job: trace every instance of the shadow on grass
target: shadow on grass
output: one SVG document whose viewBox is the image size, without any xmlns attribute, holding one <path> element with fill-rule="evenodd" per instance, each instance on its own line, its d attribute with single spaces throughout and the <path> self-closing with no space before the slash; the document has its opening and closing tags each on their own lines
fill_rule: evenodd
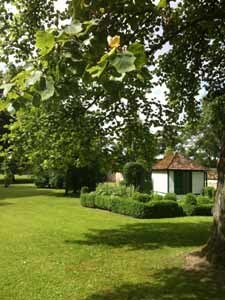
<svg viewBox="0 0 225 300">
<path fill-rule="evenodd" d="M 104 290 L 88 296 L 85 300 L 173 300 L 209 300 L 213 299 L 218 300 L 225 300 L 225 273 L 209 270 L 195 270 L 188 271 L 183 269 L 173 268 L 171 269 L 165 269 L 152 275 L 150 279 L 152 281 L 136 284 L 126 283 L 109 290 Z"/>
<path fill-rule="evenodd" d="M 1 202 L 0 200 L 0 207 L 4 206 L 13 205 L 13 203 L 7 202 Z"/>
<path fill-rule="evenodd" d="M 143 223 L 127 224 L 115 229 L 103 229 L 98 230 L 92 229 L 85 236 L 85 240 L 66 240 L 64 243 L 85 245 L 89 246 L 101 244 L 102 245 L 118 248 L 126 247 L 131 250 L 144 249 L 148 249 L 146 250 L 161 248 L 165 246 L 174 247 L 197 246 L 203 245 L 208 239 L 211 222 L 210 221 L 198 221 L 197 223 L 191 222 L 185 222 L 185 218 L 183 222 L 163 222 Z"/>
<path fill-rule="evenodd" d="M 12 198 L 22 198 L 26 197 L 43 196 L 50 196 L 63 197 L 64 195 L 64 190 L 60 191 L 59 190 L 45 189 L 40 189 L 36 188 L 33 184 L 29 184 L 23 185 L 24 184 L 21 184 L 17 185 L 12 185 L 6 188 L 4 186 L 0 186 L 0 200 L 2 200 Z"/>
</svg>

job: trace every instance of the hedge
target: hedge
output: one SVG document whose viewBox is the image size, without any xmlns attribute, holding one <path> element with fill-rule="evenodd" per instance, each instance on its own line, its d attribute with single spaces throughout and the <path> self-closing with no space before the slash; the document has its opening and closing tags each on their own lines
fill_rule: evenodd
<svg viewBox="0 0 225 300">
<path fill-rule="evenodd" d="M 184 215 L 182 207 L 179 206 L 178 203 L 173 200 L 161 200 L 159 201 L 153 201 L 148 204 L 149 207 L 151 208 L 149 218 L 166 218 L 182 216 Z"/>
<path fill-rule="evenodd" d="M 114 199 L 112 202 L 112 212 L 121 214 L 131 216 L 135 218 L 149 218 L 150 211 L 150 207 L 146 206 L 144 203 L 133 200 L 131 200 L 119 198 L 120 199 Z"/>
<path fill-rule="evenodd" d="M 152 197 L 152 195 L 150 194 L 135 192 L 132 197 L 134 200 L 139 202 L 146 203 L 150 201 L 151 201 Z"/>
<path fill-rule="evenodd" d="M 111 211 L 115 213 L 131 216 L 135 218 L 160 218 L 175 217 L 183 215 L 182 207 L 181 209 L 176 202 L 171 200 L 156 202 L 157 201 L 151 202 L 147 204 L 133 200 L 133 199 L 117 197 L 113 196 L 109 197 L 109 196 L 98 195 L 94 192 L 89 194 L 81 194 L 81 205 L 87 207 L 93 208 L 97 208 Z"/>
<path fill-rule="evenodd" d="M 85 207 L 94 208 L 96 207 L 95 202 L 96 195 L 95 192 L 90 192 L 92 193 L 85 193 L 81 194 L 81 198 L 80 196 L 81 201 L 81 205 Z"/>
<path fill-rule="evenodd" d="M 193 213 L 193 215 L 198 216 L 212 216 L 212 212 L 213 206 L 212 204 L 206 204 L 202 205 L 197 205 L 194 210 Z"/>
</svg>

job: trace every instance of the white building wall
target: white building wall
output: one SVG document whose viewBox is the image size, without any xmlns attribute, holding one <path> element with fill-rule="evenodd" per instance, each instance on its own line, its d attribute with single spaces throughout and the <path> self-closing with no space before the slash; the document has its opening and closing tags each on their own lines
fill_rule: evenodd
<svg viewBox="0 0 225 300">
<path fill-rule="evenodd" d="M 202 190 L 204 186 L 204 172 L 192 172 L 192 193 L 197 194 L 201 194 Z"/>
<path fill-rule="evenodd" d="M 207 185 L 210 187 L 214 187 L 216 190 L 217 186 L 217 180 L 212 180 L 208 179 L 207 181 Z"/>
<path fill-rule="evenodd" d="M 168 176 L 167 171 L 153 171 L 152 173 L 153 191 L 157 193 L 167 193 L 168 191 Z"/>
<path fill-rule="evenodd" d="M 174 171 L 169 171 L 169 191 L 170 193 L 174 193 Z"/>
</svg>

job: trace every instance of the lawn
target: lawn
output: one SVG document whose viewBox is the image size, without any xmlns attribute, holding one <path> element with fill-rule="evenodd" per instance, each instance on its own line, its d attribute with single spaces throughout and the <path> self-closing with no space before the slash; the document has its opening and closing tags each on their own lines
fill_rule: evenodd
<svg viewBox="0 0 225 300">
<path fill-rule="evenodd" d="M 78 199 L 63 196 L 63 192 L 49 190 L 37 189 L 30 185 L 15 185 L 8 188 L 0 187 L 0 279 L 0 300 L 62 300 L 167 300 L 171 299 L 182 300 L 220 300 L 224 300 L 225 290 L 213 277 L 199 271 L 188 271 L 183 269 L 186 254 L 202 246 L 207 240 L 209 233 L 211 221 L 211 217 L 192 217 L 156 220 L 139 220 L 114 214 L 104 211 L 89 209 L 81 207 Z"/>
</svg>

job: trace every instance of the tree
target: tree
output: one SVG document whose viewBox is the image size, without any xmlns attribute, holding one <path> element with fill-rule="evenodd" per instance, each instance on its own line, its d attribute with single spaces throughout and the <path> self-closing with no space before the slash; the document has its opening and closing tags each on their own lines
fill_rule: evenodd
<svg viewBox="0 0 225 300">
<path fill-rule="evenodd" d="M 80 101 L 86 112 L 95 111 L 95 119 L 104 131 L 108 130 L 112 137 L 116 128 L 121 128 L 122 123 L 132 114 L 136 119 L 137 113 L 144 116 L 144 123 L 150 125 L 160 125 L 168 119 L 173 120 L 183 113 L 183 119 L 194 123 L 199 116 L 200 102 L 196 99 L 203 84 L 207 91 L 207 95 L 211 100 L 224 93 L 225 83 L 224 63 L 225 59 L 224 48 L 225 33 L 224 28 L 224 1 L 202 1 L 184 0 L 174 5 L 173 1 L 162 0 L 156 5 L 151 1 L 93 1 L 87 2 L 74 0 L 70 2 L 68 13 L 72 14 L 73 23 L 65 28 L 55 28 L 51 30 L 39 30 L 33 37 L 40 55 L 34 57 L 33 63 L 17 74 L 11 82 L 5 87 L 8 92 L 6 104 L 12 102 L 20 106 L 29 103 L 44 102 L 52 108 L 73 99 Z M 225 157 L 225 143 L 224 134 L 220 134 L 220 159 L 218 165 L 219 181 L 214 216 L 214 230 L 207 249 L 207 257 L 212 261 L 218 261 L 224 265 L 225 261 L 225 199 L 224 195 Z M 165 83 L 168 89 L 167 95 L 168 105 L 163 111 L 160 105 L 155 105 L 155 99 L 149 99 L 146 95 L 154 85 Z M 215 120 L 221 120 L 221 111 L 212 105 L 215 115 Z M 33 4 L 20 0 L 30 9 L 30 13 L 35 11 Z M 127 110 L 124 104 L 124 98 L 130 103 L 131 110 Z M 6 22 L 6 31 L 11 29 L 11 24 Z M 7 42 L 3 49 L 7 57 Z M 7 16 L 7 12 L 3 9 L 3 19 Z M 108 38 L 108 47 L 106 42 L 108 34 L 114 38 Z M 20 9 L 20 15 L 24 17 L 24 12 Z M 219 122 L 215 122 L 215 126 L 221 126 Z M 13 25 L 16 18 L 12 15 Z M 19 59 L 23 59 L 22 55 L 18 54 Z M 159 78 L 156 84 L 155 75 Z"/>
</svg>

